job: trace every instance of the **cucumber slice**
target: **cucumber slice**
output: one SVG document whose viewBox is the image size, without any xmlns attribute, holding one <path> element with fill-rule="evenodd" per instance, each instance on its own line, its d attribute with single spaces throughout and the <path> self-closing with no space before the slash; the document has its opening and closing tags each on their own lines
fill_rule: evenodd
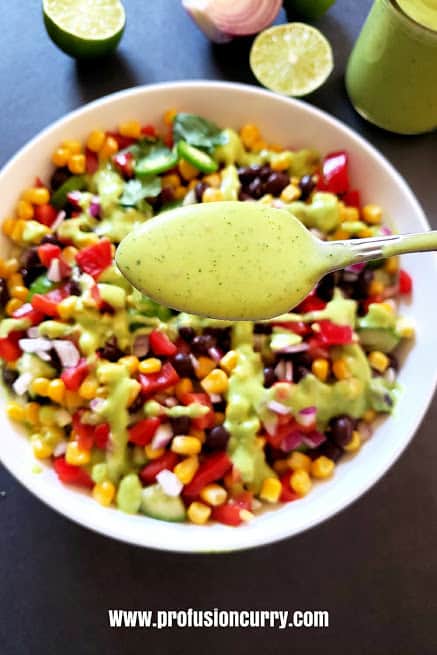
<svg viewBox="0 0 437 655">
<path fill-rule="evenodd" d="M 186 141 L 180 140 L 177 146 L 179 156 L 184 159 L 202 172 L 206 173 L 210 173 L 214 172 L 218 169 L 218 165 L 213 158 L 203 151 L 189 144 Z"/>
<path fill-rule="evenodd" d="M 179 496 L 174 497 L 166 495 L 159 484 L 155 484 L 144 489 L 142 493 L 142 500 L 141 509 L 143 513 L 155 519 L 176 522 L 184 521 L 186 514 L 185 506 L 182 500 Z"/>
<path fill-rule="evenodd" d="M 176 166 L 178 161 L 178 156 L 176 152 L 161 144 L 152 144 L 147 154 L 138 161 L 135 166 L 135 173 L 138 177 L 147 176 L 158 174 L 170 169 Z"/>
<path fill-rule="evenodd" d="M 361 345 L 368 349 L 381 351 L 385 353 L 389 353 L 393 351 L 400 342 L 400 338 L 393 328 L 362 328 L 358 330 L 358 334 Z"/>
</svg>

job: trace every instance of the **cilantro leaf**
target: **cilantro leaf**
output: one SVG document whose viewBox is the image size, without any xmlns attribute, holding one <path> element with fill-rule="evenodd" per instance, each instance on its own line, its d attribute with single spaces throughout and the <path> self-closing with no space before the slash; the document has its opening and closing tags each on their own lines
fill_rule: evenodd
<svg viewBox="0 0 437 655">
<path fill-rule="evenodd" d="M 222 130 L 215 124 L 197 115 L 186 113 L 178 113 L 175 118 L 173 124 L 173 136 L 176 143 L 182 139 L 191 145 L 208 150 L 212 150 L 216 146 L 226 143 L 226 136 Z"/>
<path fill-rule="evenodd" d="M 130 180 L 125 183 L 123 193 L 120 199 L 120 205 L 127 207 L 136 207 L 144 198 L 155 197 L 161 192 L 161 179 L 158 177 L 149 177 L 141 180 L 136 179 Z"/>
</svg>

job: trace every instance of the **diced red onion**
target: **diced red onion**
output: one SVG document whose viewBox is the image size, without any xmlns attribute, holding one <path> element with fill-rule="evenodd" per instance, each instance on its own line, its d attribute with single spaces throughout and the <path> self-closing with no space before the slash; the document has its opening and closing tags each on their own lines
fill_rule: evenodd
<svg viewBox="0 0 437 655">
<path fill-rule="evenodd" d="M 57 444 L 53 450 L 53 454 L 56 458 L 57 457 L 64 455 L 67 449 L 67 442 L 64 441 Z"/>
<path fill-rule="evenodd" d="M 25 394 L 28 390 L 33 379 L 32 373 L 28 372 L 24 372 L 15 380 L 12 386 L 15 393 L 20 396 Z"/>
<path fill-rule="evenodd" d="M 46 351 L 50 350 L 53 344 L 50 340 L 42 337 L 38 337 L 36 338 L 23 338 L 18 341 L 19 346 L 23 352 L 31 353 L 35 353 L 39 351 Z"/>
<path fill-rule="evenodd" d="M 72 191 L 67 194 L 67 201 L 72 205 L 77 208 L 80 208 L 80 202 L 82 197 L 82 193 L 79 191 Z"/>
<path fill-rule="evenodd" d="M 274 369 L 276 377 L 280 380 L 289 382 L 293 382 L 293 366 L 292 362 L 284 360 L 280 360 L 280 361 Z"/>
<path fill-rule="evenodd" d="M 36 354 L 41 360 L 49 362 L 50 360 L 51 362 L 51 358 L 47 351 L 37 351 Z"/>
<path fill-rule="evenodd" d="M 309 347 L 308 343 L 303 342 L 298 344 L 293 345 L 285 346 L 282 348 L 273 350 L 277 353 L 288 353 L 286 354 L 298 353 L 306 351 L 310 348 Z"/>
<path fill-rule="evenodd" d="M 358 273 L 357 273 L 353 271 L 346 271 L 346 269 L 343 273 L 343 281 L 346 282 L 355 282 L 358 278 Z"/>
<path fill-rule="evenodd" d="M 29 328 L 28 328 L 26 333 L 28 337 L 32 339 L 40 337 L 39 336 L 39 330 L 38 326 L 33 326 Z"/>
<path fill-rule="evenodd" d="M 317 431 L 314 431 L 308 434 L 304 434 L 302 440 L 303 443 L 311 448 L 315 448 L 317 447 L 326 441 L 326 437 L 324 434 Z"/>
<path fill-rule="evenodd" d="M 387 235 L 387 236 L 392 234 L 392 231 L 388 226 L 384 225 L 382 227 L 381 225 L 380 231 L 382 235 Z"/>
<path fill-rule="evenodd" d="M 358 274 L 362 271 L 365 266 L 365 262 L 359 262 L 350 265 L 346 267 L 345 268 L 344 270 L 348 272 L 353 272 Z"/>
<path fill-rule="evenodd" d="M 149 339 L 148 335 L 140 334 L 135 339 L 133 346 L 133 354 L 138 357 L 143 357 L 148 353 L 149 349 Z"/>
<path fill-rule="evenodd" d="M 100 201 L 98 197 L 97 196 L 93 196 L 93 198 L 90 204 L 89 208 L 89 212 L 91 216 L 95 218 L 99 218 L 100 217 L 101 207 Z"/>
<path fill-rule="evenodd" d="M 60 360 L 63 367 L 68 368 L 77 366 L 80 358 L 80 353 L 75 344 L 68 340 L 54 340 L 53 345 Z"/>
<path fill-rule="evenodd" d="M 166 397 L 164 402 L 165 406 L 170 408 L 176 406 L 178 403 L 176 398 L 172 397 Z"/>
<path fill-rule="evenodd" d="M 210 393 L 212 394 L 208 394 L 210 399 L 212 403 L 218 403 L 222 401 L 222 397 L 220 394 Z"/>
<path fill-rule="evenodd" d="M 216 347 L 212 347 L 208 349 L 208 353 L 211 359 L 215 361 L 216 362 L 220 361 L 223 355 L 222 354 Z"/>
<path fill-rule="evenodd" d="M 55 258 L 51 260 L 47 274 L 47 277 L 50 281 L 55 282 L 61 282 L 60 262 L 58 258 Z"/>
<path fill-rule="evenodd" d="M 307 427 L 311 425 L 315 422 L 316 418 L 317 408 L 313 406 L 300 410 L 296 416 L 296 420 L 301 426 Z"/>
<path fill-rule="evenodd" d="M 295 429 L 290 431 L 282 440 L 280 447 L 281 451 L 288 452 L 300 446 L 303 440 L 304 434 L 298 430 Z"/>
<path fill-rule="evenodd" d="M 157 450 L 161 448 L 165 448 L 171 440 L 173 436 L 173 429 L 169 423 L 165 423 L 160 425 L 156 431 L 152 441 L 151 445 L 153 449 Z"/>
<path fill-rule="evenodd" d="M 55 232 L 61 224 L 62 224 L 66 217 L 66 212 L 62 209 L 57 215 L 56 219 L 55 220 L 51 226 L 52 231 Z"/>
<path fill-rule="evenodd" d="M 291 413 L 291 408 L 277 401 L 273 400 L 269 402 L 268 401 L 267 408 L 269 409 L 275 413 L 278 414 L 283 415 L 287 415 Z"/>
<path fill-rule="evenodd" d="M 219 43 L 227 42 L 235 36 L 256 34 L 270 25 L 276 17 L 282 5 L 282 0 L 259 0 L 255 3 L 251 0 L 202 0 L 182 0 L 182 4 L 200 28 L 210 40 Z"/>
<path fill-rule="evenodd" d="M 95 398 L 90 401 L 89 405 L 91 410 L 94 412 L 98 413 L 106 401 L 102 398 Z"/>
<path fill-rule="evenodd" d="M 165 494 L 175 497 L 180 495 L 183 487 L 183 484 L 175 474 L 167 469 L 165 469 L 157 474 L 156 478 L 161 487 Z"/>
<path fill-rule="evenodd" d="M 263 424 L 264 428 L 268 434 L 272 436 L 275 434 L 277 427 L 277 418 L 274 414 L 266 416 L 263 420 Z"/>
</svg>

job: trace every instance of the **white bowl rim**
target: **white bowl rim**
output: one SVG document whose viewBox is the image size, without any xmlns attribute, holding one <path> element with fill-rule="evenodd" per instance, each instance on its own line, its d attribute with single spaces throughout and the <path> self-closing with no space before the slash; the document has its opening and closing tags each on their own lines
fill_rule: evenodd
<svg viewBox="0 0 437 655">
<path fill-rule="evenodd" d="M 120 528 L 116 529 L 111 519 L 111 509 L 102 508 L 106 519 L 97 522 L 89 520 L 81 505 L 66 508 L 63 500 L 51 494 L 48 488 L 35 490 L 31 477 L 24 475 L 14 461 L 0 455 L 1 460 L 5 467 L 25 488 L 51 508 L 74 522 L 102 535 L 135 545 L 165 551 L 191 553 L 220 553 L 247 549 L 272 543 L 297 535 L 331 518 L 354 502 L 372 487 L 395 463 L 412 439 L 420 425 L 431 403 L 437 384 L 437 373 L 436 369 L 412 429 L 391 453 L 390 461 L 382 460 L 362 484 L 356 486 L 348 496 L 314 515 L 309 516 L 305 524 L 296 526 L 284 521 L 275 527 L 274 532 L 239 529 L 220 526 L 229 535 L 229 546 L 213 547 L 211 539 L 201 539 L 213 528 L 191 526 L 192 538 L 181 541 L 175 539 L 176 534 L 171 527 L 179 525 L 158 521 L 153 522 L 161 525 L 153 530 L 153 537 L 149 538 L 152 531 L 136 532 L 135 536 L 123 533 Z M 415 208 L 416 216 L 424 230 L 429 230 L 430 226 L 416 197 L 407 183 L 390 162 L 362 136 L 330 114 L 301 100 L 277 95 L 261 88 L 240 83 L 209 80 L 189 80 L 171 81 L 138 86 L 106 95 L 72 111 L 48 125 L 22 147 L 17 152 L 0 171 L 0 181 L 20 158 L 24 157 L 47 135 L 61 125 L 94 109 L 111 103 L 118 98 L 139 95 L 155 90 L 201 88 L 208 90 L 233 89 L 254 96 L 264 96 L 278 102 L 296 106 L 325 123 L 334 126 L 344 133 L 372 158 L 377 160 L 390 174 Z M 437 276 L 437 257 L 434 257 L 434 267 Z M 82 496 L 78 491 L 74 490 L 75 495 Z M 126 519 L 132 518 L 124 514 Z"/>
</svg>

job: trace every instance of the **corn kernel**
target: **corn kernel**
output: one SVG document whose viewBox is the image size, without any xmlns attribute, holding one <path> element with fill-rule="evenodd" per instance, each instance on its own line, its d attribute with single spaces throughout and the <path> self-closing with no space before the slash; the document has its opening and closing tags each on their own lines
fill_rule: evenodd
<svg viewBox="0 0 437 655">
<path fill-rule="evenodd" d="M 214 424 L 217 425 L 222 425 L 224 422 L 225 418 L 225 414 L 222 412 L 215 412 L 214 417 Z"/>
<path fill-rule="evenodd" d="M 380 373 L 384 373 L 388 367 L 390 363 L 389 359 L 383 352 L 379 351 L 371 351 L 368 356 L 368 360 L 372 368 L 380 372 Z"/>
<path fill-rule="evenodd" d="M 63 259 L 66 263 L 71 264 L 75 263 L 75 259 L 78 252 L 79 252 L 78 249 L 73 246 L 68 246 L 63 249 L 62 253 L 62 257 Z"/>
<path fill-rule="evenodd" d="M 106 137 L 103 145 L 99 151 L 99 159 L 102 161 L 109 159 L 110 157 L 118 152 L 118 143 L 114 138 L 109 136 L 110 137 Z"/>
<path fill-rule="evenodd" d="M 15 258 L 10 258 L 4 262 L 4 275 L 7 279 L 8 278 L 19 270 L 20 265 L 17 259 Z"/>
<path fill-rule="evenodd" d="M 48 385 L 48 389 L 47 394 L 50 399 L 54 402 L 59 404 L 63 402 L 65 391 L 65 385 L 62 379 L 55 379 L 50 381 Z"/>
<path fill-rule="evenodd" d="M 292 202 L 298 199 L 301 195 L 301 190 L 297 187 L 292 184 L 288 184 L 283 190 L 280 195 L 280 199 L 284 202 Z"/>
<path fill-rule="evenodd" d="M 283 146 L 279 144 L 275 143 L 273 143 L 268 145 L 268 149 L 273 152 L 280 153 L 283 151 Z"/>
<path fill-rule="evenodd" d="M 228 378 L 226 374 L 223 370 L 219 369 L 214 369 L 204 378 L 202 380 L 200 384 L 207 393 L 214 394 L 222 394 L 226 392 L 228 387 Z"/>
<path fill-rule="evenodd" d="M 93 377 L 87 376 L 79 387 L 78 392 L 81 397 L 86 400 L 90 400 L 95 399 L 98 386 L 97 380 Z"/>
<path fill-rule="evenodd" d="M 144 451 L 146 456 L 149 460 L 153 460 L 158 458 L 162 456 L 165 452 L 165 449 L 163 448 L 154 449 L 151 444 L 147 444 L 144 448 Z"/>
<path fill-rule="evenodd" d="M 343 229 L 340 228 L 336 230 L 332 236 L 332 240 L 346 240 L 350 238 L 350 233 L 348 232 Z"/>
<path fill-rule="evenodd" d="M 223 504 L 226 500 L 228 495 L 226 490 L 221 486 L 215 483 L 213 483 L 205 486 L 201 491 L 200 496 L 203 501 L 209 505 L 214 506 L 218 506 Z"/>
<path fill-rule="evenodd" d="M 108 480 L 104 480 L 103 482 L 95 484 L 92 491 L 92 494 L 95 500 L 100 504 L 105 507 L 111 505 L 115 495 L 116 489 L 114 484 Z"/>
<path fill-rule="evenodd" d="M 17 205 L 17 216 L 19 219 L 26 220 L 32 219 L 34 215 L 34 211 L 33 206 L 29 202 L 24 200 L 20 200 Z"/>
<path fill-rule="evenodd" d="M 163 116 L 163 120 L 166 126 L 171 126 L 177 114 L 178 113 L 176 109 L 172 108 L 166 110 Z"/>
<path fill-rule="evenodd" d="M 91 451 L 80 448 L 80 447 L 77 441 L 70 441 L 67 446 L 65 455 L 65 459 L 67 463 L 72 465 L 79 466 L 85 465 L 89 463 L 91 458 Z"/>
<path fill-rule="evenodd" d="M 223 356 L 219 363 L 221 368 L 227 373 L 230 374 L 237 364 L 238 362 L 238 352 L 234 350 L 230 350 Z"/>
<path fill-rule="evenodd" d="M 351 377 L 351 373 L 347 364 L 344 359 L 340 358 L 335 361 L 332 365 L 332 369 L 335 376 L 338 380 L 343 380 Z"/>
<path fill-rule="evenodd" d="M 370 284 L 369 286 L 369 290 L 368 291 L 370 296 L 376 296 L 381 295 L 384 291 L 385 286 L 384 285 L 381 281 L 377 280 L 373 280 Z"/>
<path fill-rule="evenodd" d="M 203 192 L 202 197 L 202 202 L 209 202 L 222 201 L 224 198 L 222 191 L 220 189 L 208 188 Z"/>
<path fill-rule="evenodd" d="M 195 188 L 199 182 L 200 181 L 196 178 L 195 178 L 191 180 L 190 181 L 187 188 L 188 190 L 189 191 Z"/>
<path fill-rule="evenodd" d="M 13 232 L 17 221 L 13 218 L 9 217 L 3 221 L 2 226 L 2 233 L 10 238 Z"/>
<path fill-rule="evenodd" d="M 398 257 L 394 256 L 393 257 L 389 257 L 385 262 L 384 266 L 384 270 L 390 275 L 394 275 L 398 272 L 399 268 L 399 262 Z"/>
<path fill-rule="evenodd" d="M 311 467 L 311 475 L 318 479 L 325 479 L 331 476 L 335 467 L 334 461 L 327 457 L 322 455 L 317 458 L 312 462 Z"/>
<path fill-rule="evenodd" d="M 352 206 L 348 206 L 340 205 L 339 215 L 340 217 L 340 222 L 349 221 L 354 222 L 359 221 L 360 217 L 358 208 Z"/>
<path fill-rule="evenodd" d="M 356 452 L 361 447 L 362 439 L 360 434 L 358 430 L 354 430 L 352 434 L 352 438 L 350 442 L 344 446 L 343 447 L 345 451 L 350 452 Z"/>
<path fill-rule="evenodd" d="M 374 234 L 371 228 L 364 228 L 357 233 L 357 236 L 360 238 L 369 238 L 373 236 Z"/>
<path fill-rule="evenodd" d="M 312 485 L 311 479 L 307 471 L 303 470 L 299 470 L 292 473 L 290 477 L 290 486 L 293 491 L 302 496 L 306 495 L 311 489 Z"/>
<path fill-rule="evenodd" d="M 269 205 L 269 206 L 271 205 L 273 200 L 273 196 L 270 194 L 265 194 L 260 198 L 258 202 L 262 204 Z"/>
<path fill-rule="evenodd" d="M 140 138 L 141 134 L 141 125 L 139 121 L 135 120 L 129 120 L 131 121 L 126 121 L 119 124 L 118 129 L 120 135 L 124 137 L 136 139 Z"/>
<path fill-rule="evenodd" d="M 180 462 L 174 467 L 173 471 L 183 485 L 190 483 L 193 478 L 199 466 L 199 461 L 197 456 L 193 455 L 188 457 Z"/>
<path fill-rule="evenodd" d="M 361 212 L 363 220 L 367 223 L 372 225 L 376 224 L 380 224 L 382 220 L 382 210 L 380 206 L 373 204 L 368 204 L 363 207 Z"/>
<path fill-rule="evenodd" d="M 204 430 L 202 430 L 194 428 L 190 428 L 190 436 L 192 436 L 196 438 L 201 442 L 199 443 L 204 443 L 206 440 L 206 434 Z"/>
<path fill-rule="evenodd" d="M 251 149 L 253 146 L 261 137 L 259 129 L 256 125 L 252 124 L 245 124 L 240 131 L 240 137 L 245 147 Z"/>
<path fill-rule="evenodd" d="M 74 391 L 66 390 L 65 395 L 64 405 L 69 411 L 73 411 L 79 407 L 83 404 L 83 400 L 79 393 Z"/>
<path fill-rule="evenodd" d="M 32 382 L 30 386 L 31 392 L 34 394 L 42 396 L 47 396 L 48 392 L 49 384 L 49 379 L 42 377 L 36 377 Z"/>
<path fill-rule="evenodd" d="M 372 423 L 375 419 L 377 414 L 376 414 L 375 410 L 371 409 L 369 409 L 365 411 L 362 418 L 367 423 Z"/>
<path fill-rule="evenodd" d="M 39 436 L 33 435 L 31 439 L 32 446 L 32 450 L 35 457 L 39 459 L 45 459 L 49 457 L 53 454 L 53 449 L 51 445 L 47 443 Z"/>
<path fill-rule="evenodd" d="M 205 524 L 208 520 L 211 514 L 211 508 L 204 504 L 196 501 L 190 504 L 187 511 L 187 516 L 190 521 L 195 524 L 201 525 Z"/>
<path fill-rule="evenodd" d="M 137 398 L 141 390 L 141 384 L 136 380 L 131 380 L 130 383 L 129 393 L 127 401 L 127 406 L 130 407 L 134 402 Z"/>
<path fill-rule="evenodd" d="M 135 374 L 138 370 L 139 366 L 139 361 L 137 357 L 132 355 L 133 356 L 127 356 L 123 357 L 118 360 L 118 363 L 126 366 L 128 370 L 131 375 Z"/>
<path fill-rule="evenodd" d="M 56 425 L 56 408 L 50 405 L 45 405 L 40 407 L 38 415 L 39 417 L 39 422 L 44 426 L 48 427 L 52 427 Z"/>
<path fill-rule="evenodd" d="M 325 382 L 329 374 L 329 363 L 327 359 L 321 358 L 316 358 L 312 363 L 312 372 L 320 381 Z"/>
<path fill-rule="evenodd" d="M 202 445 L 199 439 L 195 437 L 191 436 L 184 436 L 178 435 L 173 438 L 171 445 L 171 450 L 177 454 L 186 455 L 194 455 L 198 454 L 201 450 Z"/>
<path fill-rule="evenodd" d="M 221 177 L 219 173 L 214 173 L 204 176 L 204 177 L 202 181 L 209 186 L 213 188 L 219 188 L 221 184 Z"/>
<path fill-rule="evenodd" d="M 282 491 L 282 486 L 280 481 L 276 478 L 266 478 L 263 482 L 259 495 L 260 499 L 270 503 L 274 503 L 278 502 L 280 496 Z"/>
<path fill-rule="evenodd" d="M 7 415 L 11 420 L 22 422 L 25 418 L 25 410 L 23 406 L 16 402 L 12 401 L 7 403 L 6 410 Z"/>
<path fill-rule="evenodd" d="M 176 385 L 175 389 L 175 393 L 178 400 L 182 402 L 183 398 L 187 393 L 191 393 L 193 390 L 193 386 L 192 381 L 188 378 L 181 378 Z"/>
<path fill-rule="evenodd" d="M 139 363 L 138 368 L 139 372 L 146 374 L 150 374 L 158 372 L 161 370 L 162 364 L 160 360 L 156 358 L 147 358 Z"/>
<path fill-rule="evenodd" d="M 13 313 L 22 306 L 23 302 L 23 301 L 17 298 L 12 298 L 7 302 L 6 307 L 6 314 L 11 317 Z"/>
<path fill-rule="evenodd" d="M 93 152 L 98 152 L 104 144 L 106 136 L 104 131 L 95 129 L 89 135 L 87 140 L 86 145 L 89 150 Z"/>
<path fill-rule="evenodd" d="M 52 161 L 55 166 L 59 167 L 63 167 L 67 165 L 68 161 L 71 156 L 71 151 L 67 148 L 63 147 L 59 147 L 53 152 L 52 157 Z"/>
<path fill-rule="evenodd" d="M 288 467 L 294 471 L 303 470 L 309 473 L 311 466 L 312 461 L 310 457 L 304 453 L 297 451 L 293 451 L 286 461 Z"/>
<path fill-rule="evenodd" d="M 86 169 L 86 162 L 85 155 L 81 154 L 75 154 L 77 155 L 72 155 L 68 161 L 68 167 L 71 173 L 78 175 L 80 175 L 84 173 Z"/>
<path fill-rule="evenodd" d="M 414 326 L 409 319 L 405 318 L 400 318 L 397 323 L 397 330 L 399 335 L 403 338 L 413 338 L 415 334 L 415 330 Z"/>
<path fill-rule="evenodd" d="M 205 356 L 199 356 L 197 359 L 197 365 L 195 368 L 195 372 L 198 379 L 204 378 L 216 367 L 216 363 L 211 359 Z"/>
<path fill-rule="evenodd" d="M 392 304 L 390 303 L 393 301 L 386 301 L 388 302 L 379 303 L 380 308 L 384 309 L 386 311 L 391 314 L 394 314 L 395 312 L 395 306 Z"/>
<path fill-rule="evenodd" d="M 19 299 L 23 301 L 27 299 L 29 292 L 29 291 L 25 286 L 19 285 L 14 285 L 10 290 L 10 292 L 11 296 Z"/>
<path fill-rule="evenodd" d="M 292 163 L 293 155 L 289 152 L 286 151 L 273 157 L 272 158 L 270 164 L 271 169 L 275 171 L 287 171 Z M 269 145 L 269 151 L 271 148 Z M 279 150 L 275 152 L 280 152 Z"/>
<path fill-rule="evenodd" d="M 254 519 L 255 517 L 255 515 L 253 513 L 246 509 L 241 509 L 240 512 L 240 519 L 245 522 L 248 522 Z"/>
<path fill-rule="evenodd" d="M 20 219 L 15 222 L 14 228 L 11 235 L 11 239 L 16 242 L 20 242 L 22 238 L 25 225 L 25 221 L 21 219 Z"/>
<path fill-rule="evenodd" d="M 289 466 L 288 465 L 287 460 L 276 460 L 273 464 L 273 468 L 275 472 L 279 475 L 281 475 L 289 470 Z"/>
<path fill-rule="evenodd" d="M 76 310 L 77 296 L 71 296 L 64 299 L 58 303 L 57 307 L 58 313 L 61 319 L 67 320 L 73 317 Z"/>
<path fill-rule="evenodd" d="M 268 144 L 265 140 L 261 138 L 262 139 L 258 139 L 252 144 L 251 149 L 254 152 L 259 152 L 268 148 Z"/>
<path fill-rule="evenodd" d="M 31 188 L 23 192 L 22 199 L 34 205 L 43 205 L 48 203 L 50 199 L 50 195 L 48 189 L 44 187 L 34 187 L 36 188 Z"/>
<path fill-rule="evenodd" d="M 40 407 L 38 403 L 34 402 L 30 402 L 25 405 L 24 412 L 24 418 L 27 423 L 32 426 L 38 425 L 39 421 L 39 409 Z"/>
<path fill-rule="evenodd" d="M 70 154 L 80 154 L 82 151 L 82 146 L 81 142 L 77 140 L 70 139 L 68 140 L 64 140 L 60 146 L 69 150 Z"/>
<path fill-rule="evenodd" d="M 173 195 L 175 200 L 180 200 L 184 198 L 186 196 L 187 192 L 187 188 L 181 185 L 173 189 Z"/>
<path fill-rule="evenodd" d="M 181 185 L 181 179 L 177 173 L 172 173 L 170 174 L 165 175 L 161 178 L 162 180 L 162 187 L 165 188 L 175 188 Z"/>
<path fill-rule="evenodd" d="M 197 177 L 199 173 L 198 169 L 187 161 L 183 159 L 181 159 L 178 164 L 178 168 L 181 175 L 187 182 Z"/>
</svg>

